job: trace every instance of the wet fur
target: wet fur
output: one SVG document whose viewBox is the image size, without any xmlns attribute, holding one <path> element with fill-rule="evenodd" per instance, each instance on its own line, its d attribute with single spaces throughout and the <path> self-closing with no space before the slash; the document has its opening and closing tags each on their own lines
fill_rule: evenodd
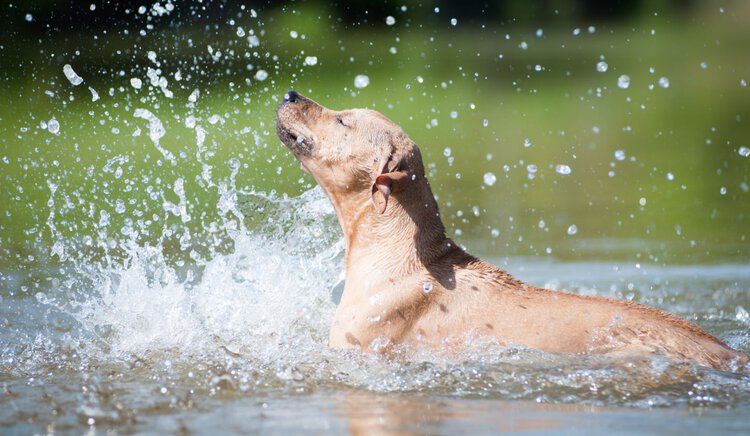
<svg viewBox="0 0 750 436">
<path fill-rule="evenodd" d="M 527 285 L 503 270 L 471 256 L 447 237 L 424 168 L 419 149 L 399 127 L 379 113 L 364 109 L 333 111 L 291 91 L 277 110 L 277 133 L 332 201 L 346 240 L 346 276 L 345 287 L 330 333 L 330 345 L 334 347 L 357 347 L 367 351 L 382 352 L 397 344 L 412 344 L 433 347 L 457 346 L 479 336 L 489 336 L 506 345 L 526 346 L 550 352 L 591 353 L 630 357 L 655 353 L 680 361 L 690 361 L 720 370 L 736 370 L 746 364 L 750 357 L 733 349 L 690 322 L 660 310 L 628 301 L 563 293 Z M 430 284 L 429 292 L 424 291 L 425 282 Z"/>
</svg>

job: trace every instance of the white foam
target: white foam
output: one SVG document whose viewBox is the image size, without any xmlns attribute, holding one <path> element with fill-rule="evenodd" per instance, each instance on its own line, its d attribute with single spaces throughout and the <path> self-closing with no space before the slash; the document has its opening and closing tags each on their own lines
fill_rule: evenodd
<svg viewBox="0 0 750 436">
<path fill-rule="evenodd" d="M 187 355 L 216 353 L 219 347 L 250 353 L 257 359 L 272 361 L 277 358 L 279 341 L 300 341 L 317 350 L 326 348 L 328 330 L 334 309 L 330 296 L 332 288 L 341 278 L 343 243 L 335 228 L 331 228 L 333 209 L 319 188 L 295 199 L 278 199 L 255 194 L 252 201 L 264 202 L 266 208 L 274 208 L 279 215 L 273 222 L 288 229 L 282 233 L 239 231 L 233 236 L 234 250 L 230 253 L 217 255 L 203 264 L 201 279 L 191 283 L 181 280 L 165 258 L 160 247 L 142 247 L 130 243 L 128 258 L 123 267 L 116 267 L 97 273 L 95 296 L 84 302 L 77 318 L 92 332 L 109 331 L 108 342 L 115 356 L 146 355 L 150 353 L 175 351 Z M 224 207 L 240 215 L 235 203 Z M 336 237 L 324 238 L 321 232 L 332 232 Z"/>
</svg>

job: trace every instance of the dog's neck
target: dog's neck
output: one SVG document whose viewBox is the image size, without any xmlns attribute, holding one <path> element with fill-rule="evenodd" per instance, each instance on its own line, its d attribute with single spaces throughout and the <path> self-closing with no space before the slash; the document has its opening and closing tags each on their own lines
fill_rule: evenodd
<svg viewBox="0 0 750 436">
<path fill-rule="evenodd" d="M 351 274 L 359 274 L 359 270 L 376 271 L 384 279 L 391 277 L 402 277 L 424 269 L 449 251 L 460 249 L 446 236 L 437 206 L 426 178 L 422 178 L 408 182 L 413 184 L 409 189 L 394 194 L 390 197 L 385 213 L 379 213 L 373 205 L 370 194 L 366 192 L 344 195 L 328 192 L 336 210 L 338 218 L 346 240 L 346 265 L 347 281 Z"/>
</svg>

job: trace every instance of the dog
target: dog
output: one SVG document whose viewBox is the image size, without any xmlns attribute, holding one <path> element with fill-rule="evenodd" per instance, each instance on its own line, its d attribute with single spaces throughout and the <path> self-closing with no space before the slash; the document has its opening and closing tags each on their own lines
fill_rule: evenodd
<svg viewBox="0 0 750 436">
<path fill-rule="evenodd" d="M 303 170 L 311 174 L 333 203 L 346 243 L 346 268 L 345 287 L 330 330 L 329 346 L 339 348 L 360 348 L 367 352 L 384 353 L 402 344 L 435 348 L 454 347 L 480 337 L 489 337 L 506 346 L 522 346 L 554 353 L 600 354 L 614 356 L 647 356 L 659 354 L 676 361 L 688 361 L 719 370 L 733 371 L 744 366 L 750 357 L 733 349 L 692 323 L 663 311 L 629 301 L 564 293 L 528 285 L 508 273 L 469 254 L 446 236 L 436 202 L 427 179 L 419 148 L 398 125 L 376 111 L 365 109 L 333 111 L 290 89 L 277 108 L 276 130 L 279 137 L 299 161 Z"/>
</svg>

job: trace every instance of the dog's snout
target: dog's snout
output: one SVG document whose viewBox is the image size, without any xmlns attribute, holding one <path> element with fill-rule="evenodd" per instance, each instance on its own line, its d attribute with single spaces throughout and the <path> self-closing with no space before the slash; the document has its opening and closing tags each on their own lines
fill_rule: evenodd
<svg viewBox="0 0 750 436">
<path fill-rule="evenodd" d="M 297 101 L 299 99 L 300 95 L 299 93 L 294 90 L 289 90 L 285 95 L 283 101 L 284 102 L 289 102 L 293 103 Z"/>
</svg>

